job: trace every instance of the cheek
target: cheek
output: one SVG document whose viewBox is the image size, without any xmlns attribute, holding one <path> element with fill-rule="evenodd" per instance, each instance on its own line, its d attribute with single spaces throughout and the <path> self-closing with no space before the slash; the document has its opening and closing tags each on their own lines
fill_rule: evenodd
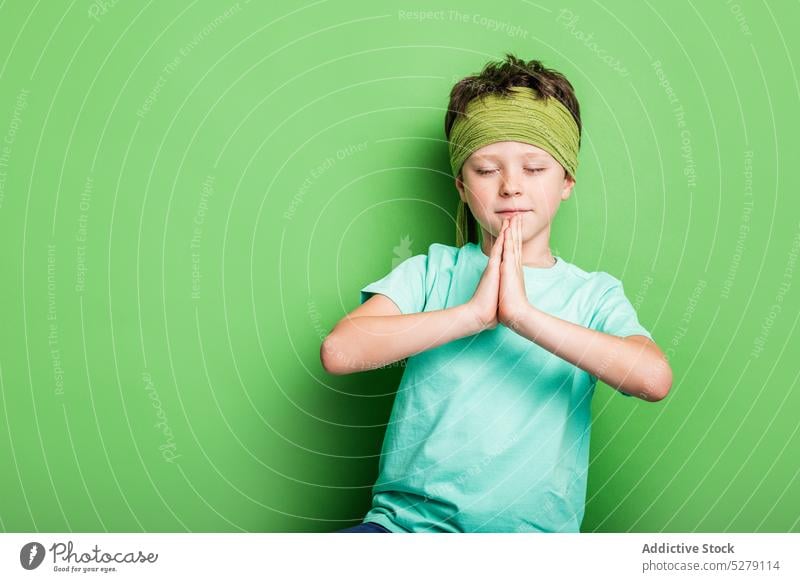
<svg viewBox="0 0 800 582">
<path fill-rule="evenodd" d="M 544 208 L 543 206 L 544 213 L 550 216 L 554 214 L 558 206 L 559 197 L 556 196 L 549 195 L 543 198 Z"/>
<path fill-rule="evenodd" d="M 492 199 L 491 193 L 487 189 L 481 190 L 479 186 L 468 192 L 468 200 L 473 211 L 482 215 L 485 215 L 491 211 L 492 207 L 491 203 Z"/>
<path fill-rule="evenodd" d="M 557 189 L 562 180 L 559 180 L 557 176 L 551 175 L 539 176 L 534 182 L 533 187 L 537 192 L 544 193 L 552 192 Z"/>
<path fill-rule="evenodd" d="M 554 179 L 539 184 L 537 194 L 546 207 L 550 210 L 557 208 L 561 200 L 561 187 L 562 181 Z"/>
</svg>

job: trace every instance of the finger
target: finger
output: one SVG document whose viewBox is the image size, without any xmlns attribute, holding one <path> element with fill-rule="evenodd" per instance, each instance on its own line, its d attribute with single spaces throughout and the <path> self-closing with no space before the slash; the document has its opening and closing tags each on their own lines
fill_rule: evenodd
<svg viewBox="0 0 800 582">
<path fill-rule="evenodd" d="M 496 260 L 500 258 L 501 254 L 502 247 L 504 239 L 504 235 L 502 231 L 495 240 L 495 244 L 491 247 L 490 256 L 489 254 L 490 260 Z"/>
<path fill-rule="evenodd" d="M 510 224 L 508 229 L 505 233 L 505 236 L 503 248 L 503 262 L 512 261 L 514 257 L 513 256 L 513 244 L 514 246 L 513 228 Z"/>
<path fill-rule="evenodd" d="M 495 241 L 497 247 L 501 249 L 504 241 L 504 237 L 508 227 L 508 219 L 504 219 L 504 221 L 500 231 Z M 493 248 L 492 250 L 494 250 L 494 246 Z"/>
<path fill-rule="evenodd" d="M 503 246 L 504 242 L 505 233 L 507 225 L 505 222 L 505 220 L 500 232 L 495 240 L 494 244 L 491 248 L 490 259 L 494 258 L 499 259 L 502 253 Z"/>
<path fill-rule="evenodd" d="M 496 242 L 499 238 L 504 226 L 504 223 L 502 223 L 497 235 L 493 235 L 490 231 L 489 233 L 489 237 L 492 242 Z"/>
<path fill-rule="evenodd" d="M 506 230 L 510 225 L 510 219 L 504 217 L 500 232 L 502 232 Z"/>
<path fill-rule="evenodd" d="M 515 236 L 516 244 L 516 254 L 519 266 L 521 266 L 522 262 L 522 218 L 523 217 L 519 216 L 517 222 L 517 232 Z"/>
</svg>

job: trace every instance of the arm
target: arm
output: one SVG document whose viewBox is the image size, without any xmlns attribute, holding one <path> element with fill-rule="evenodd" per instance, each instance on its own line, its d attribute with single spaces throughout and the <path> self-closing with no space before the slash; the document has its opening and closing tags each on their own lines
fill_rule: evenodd
<svg viewBox="0 0 800 582">
<path fill-rule="evenodd" d="M 660 400 L 666 397 L 672 385 L 672 371 L 664 355 L 655 343 L 645 336 L 634 335 L 623 338 L 581 326 L 554 316 L 537 309 L 528 302 L 524 287 L 524 279 L 522 269 L 521 224 L 515 216 L 513 226 L 507 230 L 508 236 L 504 236 L 498 315 L 499 321 L 545 349 L 591 374 L 606 383 L 628 394 L 647 400 Z"/>
<path fill-rule="evenodd" d="M 441 310 L 407 314 L 402 314 L 393 301 L 384 295 L 376 294 L 340 321 L 322 343 L 320 355 L 323 366 L 327 372 L 338 375 L 374 369 L 469 335 L 473 335 L 485 328 L 472 312 L 469 305 L 465 304 Z"/>
<path fill-rule="evenodd" d="M 580 326 L 553 316 L 528 305 L 518 313 L 511 329 L 565 360 L 588 372 L 609 385 L 634 396 L 650 401 L 658 401 L 667 396 L 672 384 L 672 372 L 663 353 L 654 342 L 642 335 L 619 337 Z"/>
<path fill-rule="evenodd" d="M 433 311 L 401 314 L 400 308 L 385 295 L 375 294 L 339 322 L 323 342 L 320 352 L 321 361 L 325 370 L 333 374 L 344 374 L 377 368 L 455 340 L 497 327 L 498 322 L 497 315 L 502 237 L 492 238 L 491 256 L 471 299 L 467 303 L 449 308 Z"/>
</svg>

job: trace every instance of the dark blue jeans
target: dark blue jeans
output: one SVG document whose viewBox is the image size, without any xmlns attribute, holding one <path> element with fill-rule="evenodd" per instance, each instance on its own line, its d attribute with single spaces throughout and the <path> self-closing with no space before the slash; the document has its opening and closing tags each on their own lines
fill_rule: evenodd
<svg viewBox="0 0 800 582">
<path fill-rule="evenodd" d="M 340 530 L 334 533 L 391 533 L 391 531 L 384 527 L 374 522 L 364 522 L 354 526 Z"/>
</svg>

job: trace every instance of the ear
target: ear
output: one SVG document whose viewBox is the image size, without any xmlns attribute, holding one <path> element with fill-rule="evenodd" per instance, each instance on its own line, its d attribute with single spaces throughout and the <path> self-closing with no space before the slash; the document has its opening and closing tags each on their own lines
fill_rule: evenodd
<svg viewBox="0 0 800 582">
<path fill-rule="evenodd" d="M 561 197 L 562 200 L 567 200 L 570 196 L 573 188 L 575 184 L 575 179 L 570 175 L 566 173 L 564 180 Z"/>
<path fill-rule="evenodd" d="M 455 177 L 455 186 L 459 193 L 461 201 L 466 203 L 465 187 L 463 181 L 461 172 Z"/>
</svg>

